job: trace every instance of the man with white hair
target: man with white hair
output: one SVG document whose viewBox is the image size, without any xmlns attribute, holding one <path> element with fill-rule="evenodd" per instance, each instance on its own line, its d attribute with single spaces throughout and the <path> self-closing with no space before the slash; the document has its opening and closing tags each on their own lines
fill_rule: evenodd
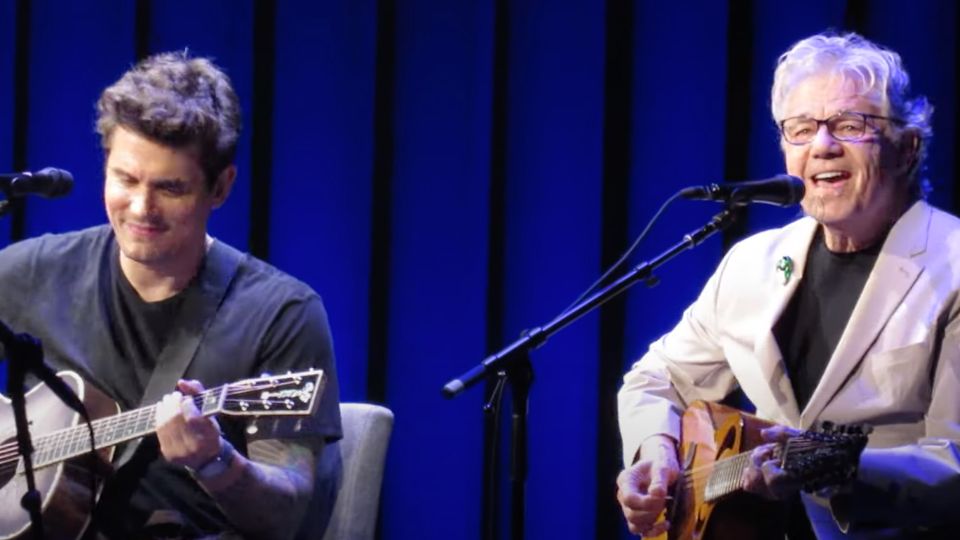
<svg viewBox="0 0 960 540">
<path fill-rule="evenodd" d="M 960 220 L 925 203 L 925 185 L 920 172 L 932 132 L 929 124 L 932 109 L 924 97 L 909 98 L 909 78 L 898 55 L 855 34 L 820 34 L 800 41 L 779 58 L 772 93 L 772 112 L 780 133 L 787 172 L 803 179 L 806 191 L 802 204 L 806 216 L 784 227 L 754 235 L 733 247 L 675 328 L 653 344 L 627 374 L 618 399 L 626 469 L 618 477 L 618 498 L 632 533 L 653 537 L 670 529 L 669 520 L 658 519 L 681 472 L 677 452 L 683 409 L 695 400 L 719 401 L 739 387 L 756 407 L 756 415 L 777 425 L 761 433 L 767 443 L 754 449 L 739 480 L 745 490 L 791 507 L 787 537 L 914 538 L 940 537 L 947 525 L 960 521 L 952 507 L 960 489 Z M 873 426 L 855 478 L 831 490 L 797 496 L 801 488 L 794 477 L 780 469 L 774 457 L 777 444 L 822 421 Z"/>
</svg>

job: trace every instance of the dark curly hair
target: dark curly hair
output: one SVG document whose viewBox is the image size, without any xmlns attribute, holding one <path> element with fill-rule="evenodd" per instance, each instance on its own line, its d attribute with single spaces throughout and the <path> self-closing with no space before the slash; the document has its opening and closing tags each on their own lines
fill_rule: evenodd
<svg viewBox="0 0 960 540">
<path fill-rule="evenodd" d="M 195 147 L 199 152 L 200 163 L 205 173 L 208 187 L 212 187 L 220 173 L 234 161 L 241 123 L 238 99 L 227 75 L 207 58 L 191 58 L 187 51 L 158 54 L 140 61 L 116 82 L 104 90 L 96 105 L 97 115 L 96 130 L 101 137 L 101 144 L 105 152 L 109 152 L 112 135 L 117 126 L 122 126 L 163 144 L 178 148 Z"/>
</svg>

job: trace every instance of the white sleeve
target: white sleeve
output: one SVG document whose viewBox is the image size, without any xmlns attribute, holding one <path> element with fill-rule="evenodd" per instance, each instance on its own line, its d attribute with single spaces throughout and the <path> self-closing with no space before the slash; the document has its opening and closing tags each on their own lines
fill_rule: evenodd
<svg viewBox="0 0 960 540">
<path fill-rule="evenodd" d="M 665 434 L 679 440 L 681 415 L 688 403 L 696 399 L 714 401 L 722 399 L 736 387 L 736 382 L 726 360 L 721 344 L 719 322 L 716 317 L 718 292 L 735 247 L 729 252 L 692 305 L 687 308 L 677 326 L 651 345 L 647 353 L 635 363 L 624 378 L 624 383 L 618 394 L 618 416 L 623 446 L 624 465 L 632 464 L 643 440 L 652 435 Z"/>
</svg>

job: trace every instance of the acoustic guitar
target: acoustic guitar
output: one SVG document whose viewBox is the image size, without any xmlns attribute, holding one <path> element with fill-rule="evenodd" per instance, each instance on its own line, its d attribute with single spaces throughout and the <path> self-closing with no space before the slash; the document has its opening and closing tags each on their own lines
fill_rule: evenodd
<svg viewBox="0 0 960 540">
<path fill-rule="evenodd" d="M 773 425 L 756 417 L 720 404 L 696 401 L 684 412 L 680 445 L 681 473 L 672 489 L 672 499 L 661 518 L 670 520 L 671 530 L 655 538 L 659 540 L 762 540 L 784 537 L 785 517 L 784 504 L 742 491 L 742 473 L 750 465 L 750 450 L 763 443 L 759 430 Z M 839 426 L 826 422 L 816 430 L 803 432 L 779 445 L 775 456 L 780 462 L 780 467 L 802 483 L 805 491 L 811 492 L 827 487 L 843 484 L 855 476 L 861 453 L 867 442 L 869 426 Z"/>
<path fill-rule="evenodd" d="M 101 460 L 92 460 L 90 431 L 78 414 L 63 404 L 46 385 L 39 384 L 26 394 L 27 412 L 34 450 L 32 454 L 37 488 L 42 497 L 42 510 L 46 538 L 71 539 L 79 537 L 87 525 L 92 510 L 91 475 L 108 470 L 115 445 L 151 434 L 155 431 L 155 405 L 120 413 L 118 405 L 100 391 L 85 383 L 76 373 L 65 371 L 58 374 L 75 392 L 84 403 L 91 418 L 96 451 Z M 298 373 L 249 379 L 207 390 L 192 398 L 202 414 L 258 417 L 285 415 L 309 416 L 313 413 L 325 381 L 322 370 L 309 370 Z M 21 456 L 16 444 L 14 419 L 10 400 L 0 394 L 0 507 L 0 539 L 32 538 L 29 516 L 19 503 L 27 490 Z M 99 472 L 90 465 L 98 461 L 102 467 Z"/>
</svg>

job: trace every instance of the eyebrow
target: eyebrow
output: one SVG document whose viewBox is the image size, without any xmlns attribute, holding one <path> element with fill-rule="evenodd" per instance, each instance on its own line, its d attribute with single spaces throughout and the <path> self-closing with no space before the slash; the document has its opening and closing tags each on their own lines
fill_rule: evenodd
<svg viewBox="0 0 960 540">
<path fill-rule="evenodd" d="M 178 178 L 160 178 L 162 179 L 157 179 L 152 182 L 153 186 L 163 189 L 174 188 L 181 188 L 187 185 L 187 183 L 185 180 Z"/>
<path fill-rule="evenodd" d="M 172 177 L 170 178 L 161 178 L 155 179 L 150 183 L 163 187 L 167 187 L 171 185 L 181 185 L 187 183 L 184 179 L 177 177 Z M 118 176 L 130 179 L 139 179 L 136 176 L 119 167 L 114 166 L 107 168 L 109 172 Z"/>
<path fill-rule="evenodd" d="M 116 166 L 110 166 L 106 168 L 107 172 L 112 174 L 129 178 L 134 178 L 134 176 L 125 170 Z"/>
<path fill-rule="evenodd" d="M 870 114 L 865 112 L 856 110 L 848 109 L 843 109 L 838 111 L 819 119 L 825 120 L 839 115 L 847 113 Z M 818 119 L 812 115 L 806 114 L 800 114 L 784 118 L 784 120 L 797 118 L 812 119 Z"/>
</svg>

